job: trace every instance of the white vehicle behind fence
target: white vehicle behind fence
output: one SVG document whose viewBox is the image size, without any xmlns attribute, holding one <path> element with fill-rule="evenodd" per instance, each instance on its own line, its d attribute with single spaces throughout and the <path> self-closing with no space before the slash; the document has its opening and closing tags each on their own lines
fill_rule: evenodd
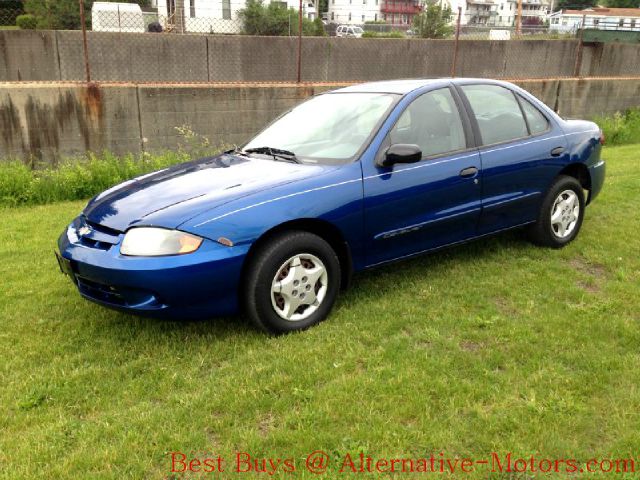
<svg viewBox="0 0 640 480">
<path fill-rule="evenodd" d="M 361 38 L 364 32 L 362 28 L 357 26 L 344 25 L 340 25 L 336 31 L 336 37 L 344 37 Z"/>
<path fill-rule="evenodd" d="M 489 39 L 492 40 L 510 40 L 511 36 L 511 32 L 509 30 L 499 29 L 491 29 L 489 33 Z"/>
<path fill-rule="evenodd" d="M 96 31 L 111 32 L 145 32 L 145 23 L 142 11 L 138 4 L 101 2 L 94 2 L 92 8 L 92 30 Z"/>
</svg>

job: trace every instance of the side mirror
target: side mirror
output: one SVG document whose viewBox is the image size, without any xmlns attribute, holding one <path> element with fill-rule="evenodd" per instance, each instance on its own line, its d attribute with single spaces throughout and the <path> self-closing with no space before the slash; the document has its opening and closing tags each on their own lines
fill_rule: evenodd
<svg viewBox="0 0 640 480">
<path fill-rule="evenodd" d="M 422 158 L 422 153 L 420 147 L 414 144 L 392 144 L 386 151 L 383 158 L 379 162 L 379 166 L 384 167 L 389 167 L 397 163 L 414 163 L 419 162 Z"/>
</svg>

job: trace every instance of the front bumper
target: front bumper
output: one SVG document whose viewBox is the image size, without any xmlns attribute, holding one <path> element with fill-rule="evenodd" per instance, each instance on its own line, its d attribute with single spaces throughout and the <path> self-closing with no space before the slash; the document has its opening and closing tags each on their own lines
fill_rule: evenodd
<svg viewBox="0 0 640 480">
<path fill-rule="evenodd" d="M 107 307 L 138 314 L 172 318 L 203 318 L 235 313 L 238 308 L 238 290 L 242 265 L 249 247 L 245 246 L 227 247 L 206 238 L 197 251 L 191 254 L 159 257 L 133 257 L 120 255 L 120 247 L 124 234 L 111 231 L 100 231 L 100 226 L 92 225 L 92 233 L 84 237 L 78 233 L 85 221 L 79 216 L 59 237 L 58 242 L 61 269 L 67 272 L 83 297 Z"/>
</svg>

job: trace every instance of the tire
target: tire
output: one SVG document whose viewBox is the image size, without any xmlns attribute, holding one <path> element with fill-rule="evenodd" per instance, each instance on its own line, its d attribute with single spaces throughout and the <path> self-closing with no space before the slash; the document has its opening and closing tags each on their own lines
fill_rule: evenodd
<svg viewBox="0 0 640 480">
<path fill-rule="evenodd" d="M 573 176 L 559 175 L 548 191 L 542 203 L 537 220 L 528 230 L 531 241 L 539 245 L 554 248 L 562 248 L 576 238 L 579 232 L 584 218 L 585 204 L 584 192 L 580 183 Z"/>
<path fill-rule="evenodd" d="M 243 301 L 245 311 L 252 323 L 265 332 L 277 334 L 303 330 L 317 324 L 326 318 L 334 305 L 340 286 L 341 275 L 339 260 L 335 252 L 327 242 L 318 236 L 304 231 L 291 231 L 276 236 L 260 247 L 251 260 L 245 272 Z"/>
</svg>

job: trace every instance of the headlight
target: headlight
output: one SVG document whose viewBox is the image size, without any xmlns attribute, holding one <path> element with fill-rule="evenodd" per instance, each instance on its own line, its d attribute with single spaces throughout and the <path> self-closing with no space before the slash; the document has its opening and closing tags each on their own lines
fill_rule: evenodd
<svg viewBox="0 0 640 480">
<path fill-rule="evenodd" d="M 196 251 L 200 246 L 203 240 L 202 238 L 181 231 L 150 227 L 133 228 L 126 233 L 120 249 L 121 254 L 132 256 L 157 256 L 187 254 Z"/>
</svg>

